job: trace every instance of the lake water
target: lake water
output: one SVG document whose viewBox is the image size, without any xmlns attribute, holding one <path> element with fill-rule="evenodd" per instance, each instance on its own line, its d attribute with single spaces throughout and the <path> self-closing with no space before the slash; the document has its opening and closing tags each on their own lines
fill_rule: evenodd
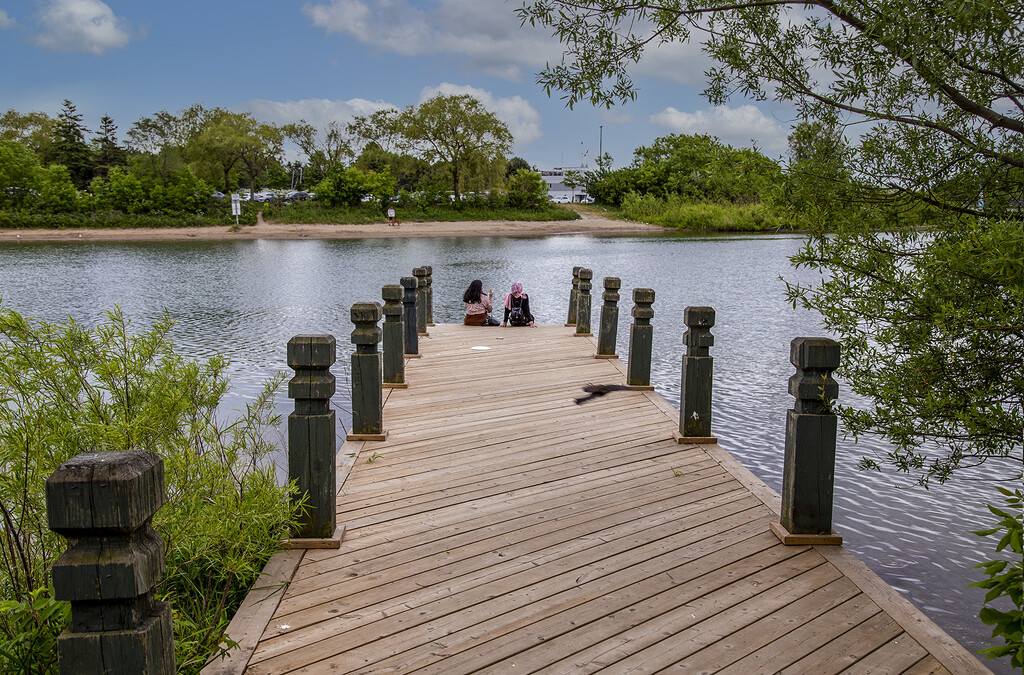
<svg viewBox="0 0 1024 675">
<path fill-rule="evenodd" d="M 118 304 L 137 326 L 149 325 L 167 309 L 177 322 L 172 334 L 178 352 L 195 359 L 221 353 L 230 358 L 233 386 L 229 406 L 237 409 L 274 372 L 285 372 L 286 340 L 299 333 L 332 333 L 338 340 L 339 393 L 334 400 L 342 424 L 348 425 L 346 364 L 351 351 L 349 309 L 357 301 L 380 301 L 380 289 L 422 265 L 433 265 L 434 322 L 462 322 L 461 293 L 477 277 L 500 298 L 512 281 L 523 281 L 538 323 L 565 323 L 574 264 L 594 270 L 594 327 L 599 316 L 601 279 L 611 275 L 622 279 L 618 354 L 627 357 L 632 288 L 647 287 L 656 290 L 653 381 L 659 393 L 678 407 L 684 306 L 710 305 L 716 310 L 713 429 L 721 445 L 775 490 L 780 491 L 785 412 L 794 402 L 787 392 L 790 341 L 795 337 L 824 335 L 816 315 L 787 305 L 781 275 L 792 281 L 814 281 L 814 273 L 792 271 L 787 260 L 803 243 L 799 237 L 777 236 L 696 238 L 675 236 L 623 237 L 554 236 L 538 238 L 467 238 L 139 243 L 0 242 L 0 296 L 5 307 L 42 319 L 59 320 L 70 316 L 88 325 L 100 321 L 104 311 Z M 973 652 L 989 644 L 990 630 L 976 618 L 984 593 L 965 585 L 982 577 L 969 567 L 985 559 L 991 544 L 968 533 L 993 521 L 981 502 L 999 499 L 983 472 L 969 473 L 928 492 L 901 475 L 858 472 L 856 462 L 864 454 L 884 454 L 884 444 L 840 441 L 836 468 L 835 527 L 844 537 L 845 546 Z M 281 393 L 277 408 L 287 413 L 291 402 Z M 1009 674 L 1008 659 L 1005 664 L 985 663 Z M 844 386 L 840 400 L 851 400 Z"/>
</svg>

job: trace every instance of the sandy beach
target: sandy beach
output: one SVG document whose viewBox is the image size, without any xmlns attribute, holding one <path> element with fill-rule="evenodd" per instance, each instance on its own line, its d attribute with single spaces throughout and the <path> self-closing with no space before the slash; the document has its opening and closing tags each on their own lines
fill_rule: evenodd
<svg viewBox="0 0 1024 675">
<path fill-rule="evenodd" d="M 386 223 L 360 224 L 287 224 L 267 223 L 260 218 L 255 226 L 243 226 L 233 233 L 228 226 L 207 227 L 108 229 L 54 229 L 0 230 L 0 241 L 58 241 L 81 240 L 109 241 L 184 240 L 190 239 L 213 240 L 288 239 L 310 238 L 331 239 L 466 236 L 529 236 L 563 234 L 581 234 L 608 235 L 663 232 L 664 228 L 653 225 L 612 220 L 585 212 L 579 220 L 530 222 L 520 221 L 405 222 L 398 226 L 390 226 Z"/>
</svg>

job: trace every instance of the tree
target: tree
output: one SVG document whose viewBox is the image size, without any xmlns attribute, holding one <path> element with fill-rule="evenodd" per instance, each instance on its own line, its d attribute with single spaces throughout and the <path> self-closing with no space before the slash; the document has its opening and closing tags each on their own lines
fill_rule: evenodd
<svg viewBox="0 0 1024 675">
<path fill-rule="evenodd" d="M 45 165 L 50 163 L 53 158 L 54 120 L 44 113 L 40 112 L 33 112 L 22 114 L 10 108 L 0 119 L 0 141 L 11 140 L 18 142 L 36 153 L 41 164 Z"/>
<path fill-rule="evenodd" d="M 577 170 L 567 170 L 564 174 L 562 182 L 565 186 L 570 188 L 572 192 L 572 201 L 575 202 L 575 189 L 583 184 L 583 180 L 582 173 Z"/>
<path fill-rule="evenodd" d="M 284 125 L 282 129 L 285 136 L 297 144 L 307 158 L 305 170 L 311 183 L 322 179 L 335 166 L 353 157 L 352 142 L 347 129 L 343 129 L 337 121 L 331 121 L 322 133 L 303 119 L 297 123 Z"/>
<path fill-rule="evenodd" d="M 329 206 L 346 206 L 355 207 L 360 205 L 366 195 L 372 195 L 376 201 L 383 205 L 395 194 L 396 182 L 386 165 L 380 173 L 373 171 L 365 171 L 352 167 L 347 168 L 337 165 L 331 170 L 326 178 L 316 185 L 315 189 L 319 201 Z"/>
<path fill-rule="evenodd" d="M 508 190 L 507 201 L 508 205 L 514 208 L 530 208 L 547 202 L 547 184 L 539 173 L 529 170 L 519 170 L 508 182 Z"/>
<path fill-rule="evenodd" d="M 149 117 L 143 117 L 134 123 L 127 134 L 129 150 L 146 158 L 150 169 L 159 182 L 165 183 L 170 173 L 181 168 L 181 152 L 185 142 L 183 118 L 162 110 Z"/>
<path fill-rule="evenodd" d="M 345 128 L 352 141 L 352 150 L 355 155 L 360 154 L 364 146 L 373 143 L 386 152 L 394 152 L 401 147 L 402 136 L 398 122 L 400 114 L 400 110 L 393 108 L 386 108 L 377 111 L 369 116 L 356 116 L 353 121 Z"/>
<path fill-rule="evenodd" d="M 127 160 L 127 155 L 124 149 L 119 145 L 116 137 L 117 127 L 112 118 L 106 115 L 101 118 L 99 135 L 93 139 L 94 151 L 94 162 L 96 175 L 105 176 L 112 168 L 125 165 Z"/>
<path fill-rule="evenodd" d="M 530 164 L 523 158 L 517 156 L 507 160 L 505 176 L 507 180 L 520 170 L 532 170 Z"/>
<path fill-rule="evenodd" d="M 551 27 L 568 48 L 564 62 L 547 68 L 538 78 L 548 91 L 562 91 L 569 106 L 582 100 L 608 105 L 637 95 L 627 70 L 651 44 L 688 41 L 694 32 L 703 33 L 705 51 L 716 61 L 704 95 L 714 104 L 726 104 L 734 92 L 756 99 L 772 99 L 793 105 L 799 118 L 833 127 L 858 123 L 863 132 L 847 158 L 853 186 L 844 201 L 797 216 L 816 228 L 795 262 L 826 273 L 819 285 L 790 287 L 792 300 L 817 310 L 844 345 L 843 373 L 854 392 L 870 397 L 874 404 L 868 411 L 843 410 L 846 426 L 855 433 L 880 433 L 895 444 L 889 462 L 923 482 L 946 480 L 960 465 L 1021 456 L 1024 388 L 1024 276 L 1021 235 L 1024 212 L 1024 36 L 1019 5 L 988 2 L 961 4 L 780 0 L 738 4 L 713 0 L 665 0 L 655 5 L 614 0 L 534 0 L 519 11 L 523 21 Z M 1020 475 L 1020 460 L 1008 463 L 1004 478 Z M 814 181 L 834 181 L 834 175 L 814 174 Z"/>
<path fill-rule="evenodd" d="M 249 114 L 242 114 L 232 118 L 238 136 L 237 151 L 239 160 L 248 174 L 250 185 L 250 194 L 254 194 L 257 178 L 267 170 L 271 163 L 279 160 L 283 152 L 284 133 L 279 126 L 259 122 Z"/>
<path fill-rule="evenodd" d="M 504 158 L 509 151 L 513 138 L 506 125 L 490 112 L 476 99 L 469 95 L 446 95 L 440 94 L 418 106 L 405 109 L 397 118 L 398 129 L 406 147 L 430 162 L 440 162 L 448 169 L 455 200 L 459 201 L 465 172 L 474 165 L 481 167 L 498 158 Z"/>
<path fill-rule="evenodd" d="M 54 163 L 63 165 L 67 168 L 73 182 L 77 188 L 84 189 L 93 176 L 93 166 L 92 155 L 85 140 L 85 135 L 88 131 L 82 123 L 82 115 L 78 113 L 75 105 L 70 100 L 65 99 L 53 129 Z"/>
</svg>

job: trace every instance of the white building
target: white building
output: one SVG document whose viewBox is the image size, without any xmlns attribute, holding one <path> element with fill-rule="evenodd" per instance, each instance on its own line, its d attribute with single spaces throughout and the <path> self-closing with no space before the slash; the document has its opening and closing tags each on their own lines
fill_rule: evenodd
<svg viewBox="0 0 1024 675">
<path fill-rule="evenodd" d="M 550 170 L 538 170 L 542 177 L 548 185 L 548 198 L 554 203 L 570 203 L 574 201 L 578 203 L 589 203 L 593 202 L 582 186 L 578 186 L 573 189 L 564 185 L 563 181 L 566 171 L 577 171 L 582 174 L 587 169 L 586 165 L 578 167 L 556 167 Z"/>
</svg>

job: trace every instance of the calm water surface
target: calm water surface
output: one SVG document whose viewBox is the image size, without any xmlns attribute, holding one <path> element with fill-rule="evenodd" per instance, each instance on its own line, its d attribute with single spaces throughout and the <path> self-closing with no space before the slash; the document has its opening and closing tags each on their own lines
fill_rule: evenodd
<svg viewBox="0 0 1024 675">
<path fill-rule="evenodd" d="M 298 333 L 331 333 L 338 339 L 339 419 L 348 426 L 347 380 L 341 379 L 351 350 L 349 308 L 357 301 L 380 301 L 380 289 L 422 265 L 434 266 L 435 323 L 462 321 L 461 292 L 477 277 L 499 297 L 515 279 L 523 281 L 538 323 L 563 323 L 566 319 L 572 266 L 581 265 L 594 270 L 595 327 L 603 276 L 618 276 L 622 280 L 618 353 L 626 358 L 633 287 L 655 288 L 655 359 L 651 376 L 660 394 L 678 407 L 683 307 L 708 304 L 716 309 L 713 427 L 721 445 L 775 490 L 780 492 L 785 413 L 794 400 L 787 394 L 789 344 L 794 337 L 823 335 L 816 314 L 788 307 L 780 274 L 792 281 L 815 281 L 813 273 L 792 271 L 787 260 L 803 243 L 797 237 L 619 237 L 556 236 L 541 238 L 470 238 L 137 243 L 0 243 L 0 294 L 6 307 L 40 319 L 59 320 L 70 316 L 88 325 L 102 320 L 104 311 L 118 304 L 137 326 L 149 325 L 167 309 L 177 322 L 172 334 L 178 352 L 197 359 L 221 353 L 232 359 L 232 409 L 242 406 L 271 374 L 285 370 L 285 344 Z M 967 532 L 992 522 L 981 500 L 998 501 L 994 488 L 978 472 L 927 492 L 912 485 L 902 476 L 856 471 L 858 457 L 886 452 L 883 444 L 841 441 L 837 457 L 835 527 L 844 537 L 844 545 L 972 651 L 987 645 L 990 631 L 975 618 L 984 592 L 965 586 L 981 577 L 970 566 L 984 560 L 987 544 Z M 277 407 L 287 413 L 291 402 L 281 394 Z M 851 400 L 845 387 L 840 398 Z"/>
</svg>

